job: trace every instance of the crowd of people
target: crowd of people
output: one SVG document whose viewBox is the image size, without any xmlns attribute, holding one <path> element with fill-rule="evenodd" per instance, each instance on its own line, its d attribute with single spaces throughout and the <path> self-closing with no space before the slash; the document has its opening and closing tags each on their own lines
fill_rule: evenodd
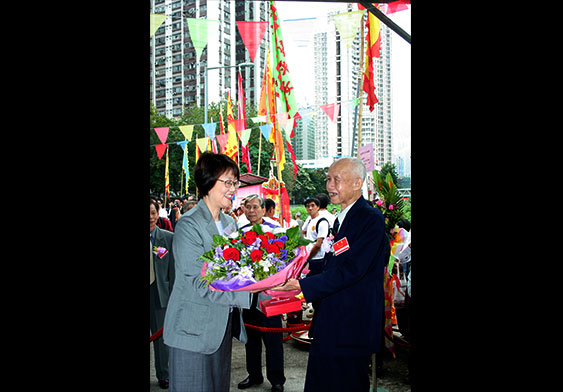
<svg viewBox="0 0 563 392">
<path fill-rule="evenodd" d="M 151 261 L 150 290 L 150 327 L 151 335 L 163 327 L 163 337 L 154 341 L 156 377 L 161 388 L 173 391 L 229 391 L 232 338 L 245 342 L 247 378 L 237 383 L 240 390 L 265 382 L 262 372 L 262 341 L 265 347 L 266 376 L 274 392 L 283 392 L 285 382 L 282 334 L 246 329 L 244 324 L 274 328 L 282 327 L 281 315 L 266 317 L 260 310 L 259 302 L 271 298 L 263 292 L 226 292 L 209 290 L 199 278 L 203 262 L 197 258 L 211 247 L 214 234 L 227 234 L 234 229 L 249 230 L 258 222 L 264 231 L 272 231 L 281 225 L 275 217 L 275 201 L 256 194 L 247 196 L 236 209 L 231 206 L 240 183 L 237 164 L 225 155 L 208 152 L 201 155 L 195 167 L 194 177 L 200 198 L 198 202 L 193 195 L 171 199 L 166 207 L 158 197 L 150 198 Z M 304 203 L 308 215 L 304 221 L 298 211 L 289 226 L 300 226 L 301 235 L 312 241 L 307 247 L 309 273 L 302 280 L 291 279 L 274 290 L 301 290 L 307 303 L 312 303 L 315 311 L 309 333 L 311 340 L 304 391 L 369 391 L 368 367 L 371 354 L 382 349 L 383 305 L 383 268 L 389 258 L 389 239 L 386 234 L 383 215 L 362 197 L 361 188 L 366 176 L 365 166 L 358 158 L 343 158 L 330 165 L 327 178 L 327 193 L 308 198 Z M 341 205 L 341 213 L 327 211 L 328 202 Z M 331 238 L 335 248 L 330 251 L 322 243 Z"/>
</svg>

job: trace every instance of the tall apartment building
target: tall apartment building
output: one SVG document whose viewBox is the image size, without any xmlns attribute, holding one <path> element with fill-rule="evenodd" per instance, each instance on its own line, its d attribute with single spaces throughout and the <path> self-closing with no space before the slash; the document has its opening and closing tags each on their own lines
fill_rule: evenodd
<svg viewBox="0 0 563 392">
<path fill-rule="evenodd" d="M 205 67 L 232 66 L 251 61 L 236 26 L 236 20 L 255 21 L 267 21 L 269 17 L 269 8 L 266 1 L 216 0 L 151 0 L 151 13 L 164 14 L 169 16 L 151 38 L 150 60 L 151 84 L 150 88 L 151 100 L 155 105 L 159 113 L 171 118 L 181 116 L 185 107 L 193 105 L 204 107 L 204 77 Z M 263 72 L 266 48 L 269 41 L 267 33 L 256 55 L 253 67 L 240 67 L 247 105 L 256 105 L 259 98 L 261 76 Z M 221 69 L 212 69 L 208 71 L 208 103 L 224 100 L 228 90 L 236 101 L 237 67 Z M 201 58 L 197 58 L 191 39 L 186 18 L 199 18 L 219 21 L 218 28 L 201 54 Z"/>
<path fill-rule="evenodd" d="M 311 160 L 315 159 L 315 119 L 310 119 L 307 124 L 302 120 L 296 120 L 294 130 L 295 136 L 292 142 L 294 152 L 297 160 Z M 312 110 L 310 107 L 306 109 Z"/>
<path fill-rule="evenodd" d="M 342 40 L 331 17 L 333 13 L 329 13 L 322 29 L 314 33 L 314 40 L 315 107 L 330 103 L 340 103 L 340 113 L 335 124 L 321 111 L 315 117 L 316 122 L 315 137 L 316 150 L 315 159 L 357 156 L 358 131 L 354 131 L 354 125 L 357 120 L 357 115 L 349 102 L 358 96 L 360 52 L 360 44 L 359 33 L 349 49 Z M 381 23 L 381 57 L 375 59 L 374 67 L 376 88 L 375 92 L 379 101 L 372 113 L 366 105 L 367 95 L 363 92 L 362 127 L 361 145 L 374 144 L 374 161 L 377 169 L 387 162 L 392 162 L 392 119 L 391 92 L 391 38 L 390 29 Z M 349 11 L 355 10 L 351 5 Z"/>
</svg>

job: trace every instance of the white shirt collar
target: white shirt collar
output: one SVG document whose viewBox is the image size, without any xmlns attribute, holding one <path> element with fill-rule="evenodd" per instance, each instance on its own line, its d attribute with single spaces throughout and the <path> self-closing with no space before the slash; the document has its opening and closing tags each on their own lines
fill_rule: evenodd
<svg viewBox="0 0 563 392">
<path fill-rule="evenodd" d="M 343 222 L 350 208 L 358 201 L 356 200 L 339 213 L 337 218 L 339 222 L 340 227 L 342 227 Z"/>
</svg>

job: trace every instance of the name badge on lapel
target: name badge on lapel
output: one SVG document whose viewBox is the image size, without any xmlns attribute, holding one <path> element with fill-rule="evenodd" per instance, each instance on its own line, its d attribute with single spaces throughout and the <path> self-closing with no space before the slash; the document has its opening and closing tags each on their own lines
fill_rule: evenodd
<svg viewBox="0 0 563 392">
<path fill-rule="evenodd" d="M 350 247 L 346 238 L 347 237 L 345 237 L 340 240 L 334 243 L 333 246 L 334 255 L 337 256 L 342 253 L 349 249 Z"/>
</svg>

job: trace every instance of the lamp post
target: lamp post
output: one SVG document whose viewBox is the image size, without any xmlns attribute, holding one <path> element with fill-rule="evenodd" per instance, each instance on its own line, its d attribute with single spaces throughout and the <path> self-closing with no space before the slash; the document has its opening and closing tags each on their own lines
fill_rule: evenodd
<svg viewBox="0 0 563 392">
<path fill-rule="evenodd" d="M 208 121 L 208 89 L 207 84 L 208 74 L 208 70 L 212 69 L 231 68 L 237 67 L 239 68 L 243 66 L 254 66 L 254 63 L 241 63 L 235 65 L 227 66 L 205 67 L 204 78 L 204 111 L 205 123 L 209 122 Z"/>
</svg>

